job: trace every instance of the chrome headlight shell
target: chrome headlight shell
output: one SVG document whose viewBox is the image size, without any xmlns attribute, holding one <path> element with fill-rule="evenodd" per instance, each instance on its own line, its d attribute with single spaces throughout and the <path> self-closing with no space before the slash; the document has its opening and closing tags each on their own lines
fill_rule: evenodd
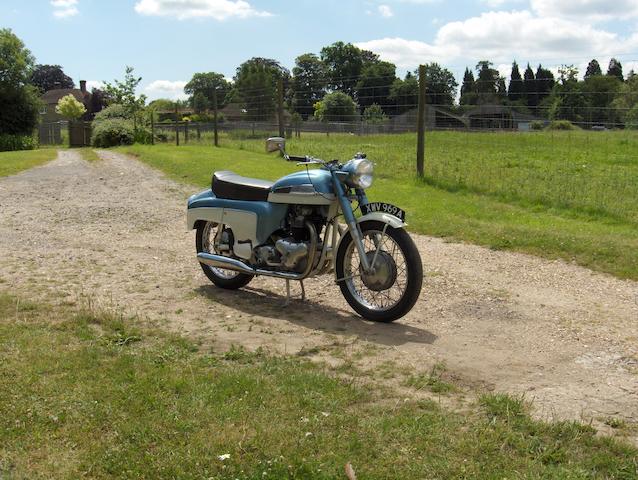
<svg viewBox="0 0 638 480">
<path fill-rule="evenodd" d="M 365 189 L 370 188 L 373 182 L 373 175 L 374 167 L 373 163 L 365 159 L 352 159 L 343 167 L 343 171 L 349 173 L 349 177 L 346 183 L 353 188 Z"/>
</svg>

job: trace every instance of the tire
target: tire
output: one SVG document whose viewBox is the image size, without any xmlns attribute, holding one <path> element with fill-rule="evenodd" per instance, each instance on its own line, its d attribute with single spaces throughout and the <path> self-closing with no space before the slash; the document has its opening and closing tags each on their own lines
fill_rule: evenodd
<svg viewBox="0 0 638 480">
<path fill-rule="evenodd" d="M 234 275 L 226 277 L 219 274 L 216 269 L 207 265 L 200 263 L 201 268 L 210 281 L 218 287 L 223 289 L 234 290 L 241 288 L 247 285 L 254 277 L 253 275 L 232 272 Z M 217 225 L 209 222 L 199 222 L 197 226 L 196 237 L 196 247 L 197 253 L 205 252 L 210 253 L 216 253 L 214 252 L 209 252 L 205 247 L 205 234 L 212 227 Z M 231 273 L 231 271 L 225 270 L 223 271 Z"/>
<path fill-rule="evenodd" d="M 423 279 L 423 272 L 420 254 L 414 242 L 404 229 L 396 229 L 377 221 L 364 221 L 360 225 L 364 240 L 364 246 L 369 258 L 374 255 L 376 248 L 367 243 L 368 234 L 381 233 L 386 227 L 385 236 L 391 239 L 400 249 L 404 262 L 401 268 L 401 279 L 405 279 L 405 288 L 401 288 L 398 282 L 399 278 L 397 263 L 385 249 L 379 250 L 385 252 L 378 255 L 390 267 L 394 262 L 394 272 L 379 278 L 385 279 L 382 283 L 372 284 L 372 289 L 368 288 L 361 269 L 353 267 L 348 257 L 359 259 L 358 254 L 349 231 L 344 236 L 337 253 L 335 269 L 341 292 L 349 304 L 358 314 L 367 319 L 378 322 L 392 322 L 406 315 L 412 308 L 418 299 L 421 291 Z M 354 283 L 358 283 L 369 292 L 389 292 L 396 286 L 399 292 L 403 291 L 396 301 L 385 306 L 374 305 L 364 299 Z M 386 246 L 386 241 L 384 237 L 382 245 Z M 353 278 L 343 280 L 347 275 Z M 390 286 L 385 288 L 390 281 Z"/>
</svg>

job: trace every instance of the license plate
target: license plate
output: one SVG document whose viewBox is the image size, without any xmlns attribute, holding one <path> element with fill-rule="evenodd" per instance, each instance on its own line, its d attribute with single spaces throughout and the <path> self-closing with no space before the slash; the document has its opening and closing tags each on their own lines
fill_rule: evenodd
<svg viewBox="0 0 638 480">
<path fill-rule="evenodd" d="M 361 210 L 364 216 L 370 213 L 378 212 L 389 214 L 394 216 L 404 222 L 406 217 L 405 211 L 391 204 L 379 202 L 375 202 L 373 203 L 369 203 L 365 205 L 361 205 Z"/>
</svg>

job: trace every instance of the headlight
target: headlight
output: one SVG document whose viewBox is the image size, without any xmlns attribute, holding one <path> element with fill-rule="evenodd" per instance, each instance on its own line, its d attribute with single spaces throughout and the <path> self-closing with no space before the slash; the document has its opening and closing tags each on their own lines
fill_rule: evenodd
<svg viewBox="0 0 638 480">
<path fill-rule="evenodd" d="M 344 166 L 343 170 L 349 173 L 349 177 L 347 183 L 351 186 L 356 188 L 365 189 L 369 188 L 372 184 L 374 167 L 372 162 L 364 159 L 352 159 Z"/>
</svg>

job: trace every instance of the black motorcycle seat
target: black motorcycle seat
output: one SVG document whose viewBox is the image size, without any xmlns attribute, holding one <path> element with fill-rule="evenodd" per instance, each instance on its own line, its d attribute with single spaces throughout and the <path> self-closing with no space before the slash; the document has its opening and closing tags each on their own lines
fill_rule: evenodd
<svg viewBox="0 0 638 480">
<path fill-rule="evenodd" d="M 220 171 L 213 174 L 211 187 L 214 194 L 219 198 L 233 200 L 256 201 L 266 201 L 274 183 L 258 179 L 250 178 L 241 176 L 231 171 Z"/>
</svg>

